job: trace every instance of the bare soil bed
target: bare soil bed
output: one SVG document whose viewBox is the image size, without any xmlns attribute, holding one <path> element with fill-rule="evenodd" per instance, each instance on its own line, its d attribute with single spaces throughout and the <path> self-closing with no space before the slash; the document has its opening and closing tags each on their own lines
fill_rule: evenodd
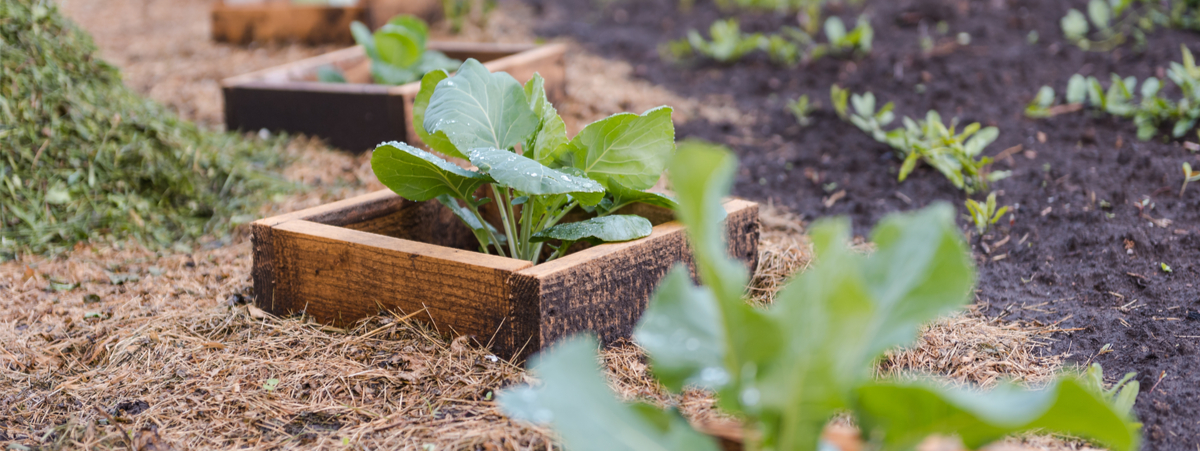
<svg viewBox="0 0 1200 451">
<path fill-rule="evenodd" d="M 1111 375 L 1136 370 L 1143 391 L 1136 404 L 1151 449 L 1195 449 L 1200 443 L 1200 368 L 1195 351 L 1200 343 L 1200 288 L 1195 285 L 1200 269 L 1200 189 L 1178 196 L 1182 161 L 1197 164 L 1200 158 L 1173 141 L 1138 142 L 1132 122 L 1080 112 L 1042 120 L 1027 119 L 1022 112 L 1042 84 L 1062 91 L 1070 75 L 1160 77 L 1170 61 L 1180 61 L 1180 44 L 1198 48 L 1200 34 L 1164 29 L 1150 34 L 1145 53 L 1125 48 L 1106 53 L 1084 51 L 1063 40 L 1058 21 L 1070 7 L 1085 9 L 1084 1 L 997 0 L 985 2 L 934 0 L 865 2 L 875 30 L 875 49 L 860 60 L 826 58 L 798 68 L 782 68 L 757 55 L 728 66 L 707 62 L 669 64 L 660 59 L 657 47 L 725 16 L 710 2 L 700 1 L 691 12 L 677 12 L 676 1 L 529 1 L 541 22 L 538 31 L 547 36 L 570 36 L 601 55 L 630 62 L 638 76 L 689 97 L 725 97 L 744 114 L 740 121 L 688 123 L 678 134 L 727 143 L 739 153 L 743 167 L 734 194 L 788 206 L 808 218 L 847 214 L 863 232 L 889 212 L 914 209 L 935 201 L 950 201 L 962 211 L 964 195 L 933 169 L 922 165 L 903 183 L 895 181 L 900 162 L 886 147 L 839 118 L 829 108 L 829 86 L 836 83 L 855 92 L 873 91 L 881 102 L 896 101 L 898 116 L 922 117 L 929 108 L 968 122 L 999 126 L 1001 137 L 984 154 L 995 155 L 1020 144 L 1021 150 L 997 163 L 996 169 L 1012 169 L 1013 177 L 994 184 L 1000 203 L 1016 206 L 1015 224 L 973 241 L 981 271 L 978 300 L 986 314 L 1047 324 L 1062 321 L 1052 349 L 1074 362 L 1100 361 Z M 739 13 L 744 32 L 771 32 L 796 21 L 795 15 Z M 828 106 L 815 114 L 812 126 L 800 128 L 783 103 L 803 93 Z M 934 52 L 922 52 L 919 41 L 924 27 L 935 41 Z M 849 20 L 865 10 L 844 8 L 834 11 Z M 1155 207 L 1142 212 L 1133 204 L 1147 197 Z M 970 33 L 970 45 L 954 44 L 959 32 Z M 948 24 L 948 34 L 934 31 L 940 20 Z M 1030 44 L 1029 32 L 1036 31 L 1040 39 Z M 1174 272 L 1160 270 L 1160 263 L 1167 263 Z M 1100 353 L 1107 343 L 1113 352 Z"/>
</svg>

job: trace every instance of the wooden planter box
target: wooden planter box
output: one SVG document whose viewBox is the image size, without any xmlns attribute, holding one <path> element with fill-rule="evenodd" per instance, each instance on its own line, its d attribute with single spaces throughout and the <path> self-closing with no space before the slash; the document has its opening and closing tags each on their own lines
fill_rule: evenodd
<svg viewBox="0 0 1200 451">
<path fill-rule="evenodd" d="M 413 14 L 430 20 L 440 14 L 441 0 L 360 0 L 356 6 L 336 6 L 295 4 L 288 0 L 268 0 L 260 2 L 237 2 L 217 1 L 212 8 L 211 36 L 214 41 L 238 44 L 248 44 L 252 42 L 300 42 L 311 45 L 340 43 L 349 44 L 354 42 L 348 26 L 354 21 L 361 21 L 376 30 L 397 14 Z"/>
<path fill-rule="evenodd" d="M 413 144 L 419 143 L 412 126 L 412 103 L 421 86 L 419 82 L 396 86 L 371 84 L 370 64 L 361 47 L 356 46 L 281 66 L 222 80 L 226 129 L 253 131 L 261 129 L 299 133 L 323 138 L 331 145 L 351 152 L 363 152 L 382 142 L 397 140 Z M 456 59 L 476 58 L 492 71 L 506 71 L 523 84 L 537 72 L 544 77 L 547 94 L 553 102 L 565 99 L 565 44 L 542 45 L 440 42 L 432 42 L 427 46 Z M 324 83 L 316 81 L 317 69 L 331 65 L 342 70 L 349 83 Z"/>
<path fill-rule="evenodd" d="M 322 206 L 253 222 L 252 226 L 254 292 L 257 306 L 282 317 L 302 313 L 323 323 L 347 325 L 363 318 L 390 311 L 418 314 L 413 317 L 431 323 L 441 333 L 453 336 L 471 335 L 499 356 L 523 358 L 554 341 L 585 330 L 596 332 L 605 344 L 630 336 L 656 285 L 676 261 L 691 262 L 682 224 L 671 220 L 671 211 L 638 204 L 635 211 L 655 223 L 651 236 L 639 240 L 594 246 L 536 266 L 526 261 L 479 253 L 475 236 L 447 209 L 436 202 L 411 202 L 385 190 Z M 758 206 L 752 202 L 734 199 L 726 201 L 729 250 L 752 270 L 757 266 Z"/>
</svg>

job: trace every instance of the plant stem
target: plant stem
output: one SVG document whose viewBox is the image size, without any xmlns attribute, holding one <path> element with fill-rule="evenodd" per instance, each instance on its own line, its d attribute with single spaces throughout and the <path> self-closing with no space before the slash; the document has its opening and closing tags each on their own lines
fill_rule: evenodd
<svg viewBox="0 0 1200 451">
<path fill-rule="evenodd" d="M 490 184 L 491 189 L 496 197 L 497 205 L 503 224 L 508 241 L 510 252 L 510 256 L 514 258 L 520 258 L 516 246 L 517 236 L 513 232 L 513 228 L 508 213 L 511 209 L 510 201 L 503 196 L 501 190 L 498 189 L 495 184 Z"/>
<path fill-rule="evenodd" d="M 537 256 L 530 254 L 532 247 L 530 241 L 532 230 L 534 226 L 533 221 L 533 208 L 536 201 L 536 197 L 530 196 L 526 202 L 521 207 L 521 220 L 518 225 L 520 228 L 522 250 L 526 259 L 536 264 Z"/>
<path fill-rule="evenodd" d="M 474 215 L 483 227 L 491 243 L 494 243 L 497 250 L 497 254 L 501 256 L 506 256 L 503 247 L 493 233 L 489 225 L 475 206 L 468 200 L 466 203 L 469 209 Z M 487 249 L 488 243 L 483 243 L 484 253 L 487 254 Z"/>
<path fill-rule="evenodd" d="M 574 241 L 563 241 L 558 248 L 546 261 L 548 262 L 563 256 L 566 252 L 574 243 Z"/>
</svg>

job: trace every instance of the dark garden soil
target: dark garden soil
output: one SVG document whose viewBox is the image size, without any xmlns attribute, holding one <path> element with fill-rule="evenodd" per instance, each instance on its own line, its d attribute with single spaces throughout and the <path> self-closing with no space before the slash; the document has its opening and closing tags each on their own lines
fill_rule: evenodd
<svg viewBox="0 0 1200 451">
<path fill-rule="evenodd" d="M 538 14 L 541 35 L 572 37 L 599 54 L 631 62 L 638 76 L 692 98 L 732 97 L 747 120 L 732 125 L 694 120 L 678 128 L 679 138 L 698 137 L 732 145 L 744 165 L 734 192 L 740 196 L 783 204 L 811 219 L 834 215 L 850 215 L 861 234 L 888 213 L 948 200 L 962 211 L 965 195 L 930 167 L 920 167 L 903 184 L 895 180 L 901 162 L 883 145 L 836 117 L 828 106 L 830 85 L 836 83 L 855 92 L 872 91 L 884 102 L 895 101 L 898 114 L 920 117 L 930 108 L 968 122 L 999 126 L 1002 136 L 984 152 L 992 156 L 1019 144 L 1024 148 L 994 166 L 1014 173 L 1012 177 L 994 184 L 1000 203 L 1016 207 L 1015 222 L 973 242 L 980 270 L 978 301 L 990 315 L 1060 324 L 1051 352 L 1070 353 L 1070 361 L 1102 363 L 1111 377 L 1136 370 L 1142 389 L 1136 405 L 1151 449 L 1195 450 L 1200 444 L 1200 286 L 1200 185 L 1179 198 L 1183 161 L 1200 162 L 1178 142 L 1138 142 L 1132 122 L 1080 112 L 1039 120 L 1025 118 L 1022 111 L 1041 85 L 1050 84 L 1062 93 L 1071 74 L 1095 75 L 1106 81 L 1112 72 L 1139 77 L 1162 76 L 1170 61 L 1179 61 L 1181 43 L 1200 51 L 1200 33 L 1170 30 L 1153 32 L 1143 53 L 1128 46 L 1109 53 L 1088 53 L 1064 41 L 1058 23 L 1069 7 L 1084 9 L 1086 3 L 1027 0 L 956 1 L 870 1 L 866 8 L 876 32 L 874 52 L 858 60 L 828 58 L 792 69 L 773 66 L 761 55 L 727 66 L 704 62 L 669 64 L 659 58 L 658 46 L 724 16 L 710 2 L 702 0 L 689 12 L 676 11 L 675 1 L 528 0 Z M 808 127 L 799 127 L 783 103 L 802 94 L 827 105 Z M 797 22 L 791 14 L 739 14 L 744 30 L 770 32 Z M 926 55 L 919 46 L 923 28 L 935 41 L 934 52 Z M 833 9 L 850 23 L 861 10 Z M 961 32 L 970 33 L 970 45 L 956 46 L 954 37 Z M 1148 198 L 1153 207 L 1140 212 L 1135 203 Z M 937 22 L 946 21 L 948 33 L 938 33 Z M 1040 39 L 1030 44 L 1029 32 L 1036 31 Z M 1099 352 L 1111 342 L 1111 352 Z"/>
</svg>

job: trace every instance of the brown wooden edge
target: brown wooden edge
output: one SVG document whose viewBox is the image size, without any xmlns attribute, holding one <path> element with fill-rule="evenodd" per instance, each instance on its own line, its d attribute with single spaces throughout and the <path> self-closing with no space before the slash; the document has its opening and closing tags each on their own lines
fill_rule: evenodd
<svg viewBox="0 0 1200 451">
<path fill-rule="evenodd" d="M 340 43 L 353 43 L 349 27 L 353 21 L 369 20 L 369 10 L 363 6 L 308 5 L 274 1 L 246 4 L 227 4 L 223 1 L 216 1 L 210 10 L 211 22 L 211 37 L 214 41 L 238 44 L 247 44 L 257 41 L 301 41 L 309 44 Z"/>
</svg>

